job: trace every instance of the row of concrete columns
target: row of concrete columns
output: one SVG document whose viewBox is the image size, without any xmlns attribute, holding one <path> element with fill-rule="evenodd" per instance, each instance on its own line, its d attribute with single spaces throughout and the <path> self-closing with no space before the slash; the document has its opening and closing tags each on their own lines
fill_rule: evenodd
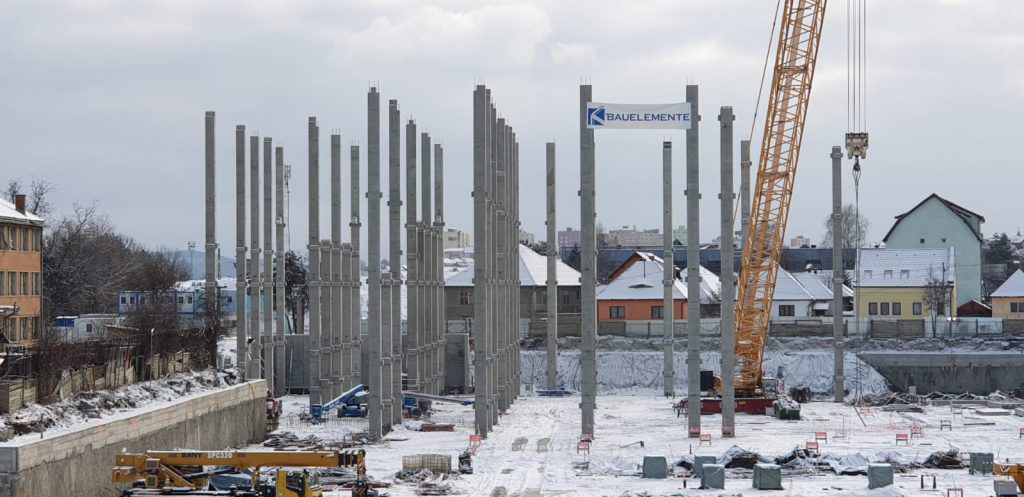
<svg viewBox="0 0 1024 497">
<path fill-rule="evenodd" d="M 284 374 L 285 362 L 274 357 L 284 358 L 284 279 L 276 277 L 271 265 L 276 261 L 279 275 L 284 275 L 284 223 L 279 221 L 277 233 L 277 253 L 271 248 L 273 237 L 270 230 L 275 214 L 271 193 L 272 187 L 271 170 L 276 154 L 277 184 L 277 218 L 282 218 L 283 202 L 283 150 L 280 146 L 273 150 L 271 137 L 264 138 L 262 147 L 264 194 L 261 211 L 260 192 L 260 137 L 248 136 L 248 168 L 246 164 L 246 126 L 237 124 L 235 131 L 236 193 L 236 320 L 237 326 L 236 363 L 241 374 L 250 378 L 265 378 L 274 395 L 283 395 L 285 390 Z M 206 294 L 209 300 L 217 300 L 217 286 L 216 261 L 218 257 L 216 243 L 212 233 L 213 225 L 215 161 L 213 155 L 215 148 L 214 112 L 206 112 L 207 228 L 207 249 Z M 261 216 L 264 221 L 264 245 L 261 251 L 259 230 Z M 279 310 L 276 328 L 272 323 L 272 314 L 275 308 Z M 246 239 L 247 220 L 250 238 Z M 260 270 L 261 256 L 265 268 Z M 275 294 L 278 300 L 272 301 Z"/>
<path fill-rule="evenodd" d="M 519 263 L 518 144 L 514 130 L 498 115 L 489 89 L 479 84 L 474 91 L 474 191 L 474 312 L 473 325 L 475 380 L 475 414 L 476 434 L 486 437 L 498 420 L 498 414 L 507 410 L 518 396 L 520 387 L 519 338 Z"/>
</svg>

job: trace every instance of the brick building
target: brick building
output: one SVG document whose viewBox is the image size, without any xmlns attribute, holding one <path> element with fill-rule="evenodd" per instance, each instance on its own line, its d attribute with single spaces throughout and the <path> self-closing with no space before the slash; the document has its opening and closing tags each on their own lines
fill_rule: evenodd
<svg viewBox="0 0 1024 497">
<path fill-rule="evenodd" d="M 14 204 L 0 198 L 0 333 L 10 342 L 30 344 L 38 338 L 41 329 L 42 301 L 42 239 L 43 219 L 26 211 L 24 195 L 18 195 Z"/>
</svg>

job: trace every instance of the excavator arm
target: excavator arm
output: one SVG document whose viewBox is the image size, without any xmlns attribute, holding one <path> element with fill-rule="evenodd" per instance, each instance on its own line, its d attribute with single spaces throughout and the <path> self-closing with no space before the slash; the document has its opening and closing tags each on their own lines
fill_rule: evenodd
<svg viewBox="0 0 1024 497">
<path fill-rule="evenodd" d="M 763 359 L 772 303 L 807 111 L 827 0 L 784 0 L 778 43 L 747 238 L 743 251 L 738 287 L 735 344 L 736 357 L 735 388 L 737 398 L 762 395 Z"/>
</svg>

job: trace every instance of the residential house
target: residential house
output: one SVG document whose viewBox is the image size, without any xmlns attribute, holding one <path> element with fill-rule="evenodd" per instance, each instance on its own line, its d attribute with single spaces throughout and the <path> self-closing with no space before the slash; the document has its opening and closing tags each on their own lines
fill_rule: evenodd
<svg viewBox="0 0 1024 497">
<path fill-rule="evenodd" d="M 520 306 L 520 318 L 529 320 L 546 319 L 547 309 L 547 258 L 521 244 L 519 248 Z M 445 292 L 446 320 L 472 319 L 474 312 L 473 304 L 474 294 L 474 264 L 470 261 L 467 268 L 448 277 L 445 282 Z M 579 314 L 581 308 L 580 285 L 580 273 L 559 260 L 557 266 L 558 314 Z"/>
<path fill-rule="evenodd" d="M 771 313 L 771 318 L 789 318 L 814 317 L 832 315 L 833 293 L 831 287 L 831 272 L 821 273 L 814 271 L 790 272 L 780 268 L 777 276 L 774 296 Z M 843 294 L 844 302 L 848 301 L 852 304 L 853 290 L 843 284 Z"/>
<path fill-rule="evenodd" d="M 135 290 L 120 291 L 118 296 L 117 309 L 117 315 L 122 317 L 128 315 L 132 310 L 141 305 L 146 305 L 151 298 L 157 298 L 166 303 L 172 303 L 176 306 L 179 317 L 185 319 L 200 318 L 205 312 L 205 279 L 177 282 L 173 288 L 155 295 L 151 292 Z M 217 281 L 221 300 L 220 311 L 223 320 L 232 322 L 235 318 L 236 300 L 237 292 L 235 278 L 222 278 Z"/>
<path fill-rule="evenodd" d="M 597 321 L 655 321 L 663 319 L 664 289 L 663 283 L 664 267 L 663 259 L 649 252 L 637 251 L 610 275 L 610 282 L 597 289 Z M 703 315 L 709 307 L 717 307 L 720 299 L 721 283 L 717 275 L 704 267 L 700 267 L 701 283 L 700 301 Z M 688 293 L 685 269 L 674 268 L 673 289 L 673 299 L 674 319 L 681 320 L 687 317 L 686 305 L 688 300 Z"/>
<path fill-rule="evenodd" d="M 955 249 L 956 259 L 955 275 L 957 299 L 955 303 L 957 307 L 972 300 L 982 300 L 982 264 L 981 257 L 983 238 L 980 226 L 986 220 L 982 216 L 941 197 L 933 193 L 908 211 L 895 217 L 896 221 L 884 237 L 885 247 L 892 249 Z"/>
<path fill-rule="evenodd" d="M 991 307 L 992 317 L 1007 319 L 1024 319 L 1024 272 L 1018 269 L 997 289 L 991 294 Z"/>
<path fill-rule="evenodd" d="M 956 306 L 948 303 L 957 301 L 957 288 L 956 272 L 951 269 L 955 267 L 955 249 L 951 247 L 946 249 L 904 249 L 878 248 L 861 250 L 860 274 L 854 278 L 857 312 L 860 318 L 883 319 L 924 320 L 933 315 L 955 315 Z M 930 299 L 935 301 L 934 307 L 929 303 Z"/>
<path fill-rule="evenodd" d="M 0 198 L 0 334 L 9 342 L 30 344 L 40 337 L 42 311 L 42 252 L 44 219 L 26 211 L 26 196 L 17 194 L 14 204 Z"/>
</svg>

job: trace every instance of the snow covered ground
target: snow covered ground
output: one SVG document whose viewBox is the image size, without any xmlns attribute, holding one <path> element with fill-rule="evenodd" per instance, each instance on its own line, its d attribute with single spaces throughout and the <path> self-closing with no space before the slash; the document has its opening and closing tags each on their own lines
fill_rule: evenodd
<svg viewBox="0 0 1024 497">
<path fill-rule="evenodd" d="M 823 458 L 860 465 L 870 462 L 922 463 L 930 453 L 956 448 L 961 452 L 993 452 L 997 461 L 1024 459 L 1024 442 L 1018 443 L 1017 430 L 1024 422 L 1013 416 L 982 416 L 970 408 L 955 417 L 949 407 L 927 407 L 924 413 L 893 413 L 864 408 L 860 417 L 852 407 L 830 403 L 805 403 L 801 421 L 781 421 L 763 416 L 737 415 L 736 439 L 721 439 L 719 415 L 703 417 L 704 432 L 712 434 L 711 446 L 701 446 L 685 436 L 685 419 L 677 418 L 668 400 L 651 390 L 630 393 L 599 395 L 595 439 L 589 455 L 577 454 L 576 443 L 580 430 L 579 397 L 547 398 L 528 396 L 519 399 L 474 456 L 474 474 L 458 476 L 450 481 L 453 493 L 461 495 L 490 495 L 496 487 L 504 487 L 509 496 L 600 496 L 647 495 L 727 496 L 742 495 L 917 497 L 945 495 L 947 488 L 962 487 L 965 497 L 991 496 L 993 476 L 969 475 L 967 470 L 916 469 L 896 475 L 894 487 L 868 492 L 866 475 L 841 476 L 807 465 L 783 473 L 785 491 L 753 491 L 749 469 L 728 469 L 725 491 L 696 491 L 698 479 L 687 479 L 688 490 L 683 491 L 684 477 L 655 480 L 639 478 L 638 467 L 645 456 L 664 456 L 671 462 L 692 458 L 693 454 L 721 457 L 733 444 L 768 458 L 785 454 L 813 439 L 813 432 L 826 431 L 830 437 L 821 450 Z M 419 422 L 407 422 L 388 435 L 386 443 L 367 447 L 369 472 L 374 478 L 392 483 L 391 496 L 416 496 L 416 485 L 395 482 L 394 475 L 401 467 L 402 456 L 424 453 L 448 454 L 455 461 L 459 452 L 467 447 L 473 420 L 471 407 L 435 403 L 435 421 L 456 423 L 456 432 L 422 433 L 414 430 Z M 280 429 L 302 435 L 315 434 L 324 439 L 340 439 L 346 433 L 365 430 L 365 419 L 342 419 L 318 426 L 286 421 Z M 910 446 L 895 446 L 895 434 L 908 432 L 913 425 L 924 427 L 924 438 L 914 439 Z M 286 418 L 305 406 L 305 397 L 293 396 L 285 401 Z M 936 475 L 937 490 L 931 490 L 931 477 L 925 490 L 919 489 L 921 474 Z M 588 473 L 579 475 L 573 464 L 587 460 L 590 464 Z M 523 451 L 512 450 L 513 441 L 523 436 L 528 440 Z M 538 439 L 550 438 L 549 452 L 536 451 Z M 942 419 L 951 419 L 953 431 L 938 430 Z M 326 495 L 341 496 L 348 492 L 333 492 Z"/>
</svg>

